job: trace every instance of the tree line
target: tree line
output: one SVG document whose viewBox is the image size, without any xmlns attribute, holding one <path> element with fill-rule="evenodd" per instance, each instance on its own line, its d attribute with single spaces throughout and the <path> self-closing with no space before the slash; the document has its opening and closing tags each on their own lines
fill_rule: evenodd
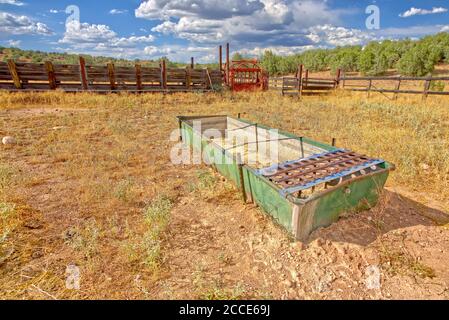
<svg viewBox="0 0 449 320">
<path fill-rule="evenodd" d="M 59 52 L 47 52 L 31 50 L 24 50 L 17 48 L 8 48 L 0 46 L 0 61 L 6 62 L 9 58 L 20 62 L 43 63 L 49 61 L 55 64 L 79 64 L 79 55 Z M 170 61 L 167 57 L 163 57 L 157 60 L 143 60 L 137 59 L 133 60 L 112 58 L 112 57 L 85 55 L 83 55 L 87 65 L 105 65 L 111 62 L 118 66 L 123 66 L 130 67 L 135 65 L 135 63 L 139 63 L 143 66 L 157 66 L 161 60 L 165 60 L 168 68 L 179 68 L 187 66 L 189 64 Z M 213 66 L 218 68 L 218 64 L 213 64 L 209 65 L 200 65 L 203 67 Z"/>
<path fill-rule="evenodd" d="M 365 47 L 359 46 L 348 46 L 331 49 L 319 49 L 311 50 L 298 54 L 286 56 L 277 55 L 270 51 L 265 51 L 260 60 L 263 67 L 272 75 L 279 75 L 296 73 L 298 65 L 302 64 L 311 71 L 323 71 L 330 70 L 334 75 L 338 68 L 346 72 L 359 72 L 365 75 L 373 76 L 385 74 L 390 69 L 396 69 L 403 76 L 423 76 L 430 75 L 434 70 L 436 64 L 444 62 L 449 63 L 449 33 L 443 32 L 432 36 L 428 36 L 416 41 L 409 39 L 393 41 L 387 40 L 380 42 L 370 42 Z"/>
</svg>

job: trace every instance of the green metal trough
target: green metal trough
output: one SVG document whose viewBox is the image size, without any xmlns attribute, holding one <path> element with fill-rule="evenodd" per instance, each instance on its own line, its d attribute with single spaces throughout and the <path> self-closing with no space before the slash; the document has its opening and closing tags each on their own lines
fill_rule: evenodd
<svg viewBox="0 0 449 320">
<path fill-rule="evenodd" d="M 201 154 L 203 160 L 221 174 L 240 188 L 245 202 L 250 201 L 258 205 L 280 225 L 290 232 L 297 239 L 303 241 L 317 228 L 328 226 L 338 220 L 345 213 L 356 212 L 374 207 L 377 203 L 393 165 L 381 159 L 375 159 L 306 138 L 300 137 L 241 119 L 224 116 L 179 116 L 180 138 L 193 151 Z"/>
</svg>

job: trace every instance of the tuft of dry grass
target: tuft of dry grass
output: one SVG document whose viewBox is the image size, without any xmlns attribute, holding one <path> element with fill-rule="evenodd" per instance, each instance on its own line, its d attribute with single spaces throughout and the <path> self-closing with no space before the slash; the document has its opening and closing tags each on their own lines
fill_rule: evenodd
<svg viewBox="0 0 449 320">
<path fill-rule="evenodd" d="M 436 277 L 435 271 L 430 267 L 420 261 L 407 252 L 390 249 L 383 247 L 380 253 L 380 260 L 383 266 L 389 274 L 393 275 L 409 275 L 416 276 L 422 278 L 429 278 L 431 279 Z"/>
</svg>

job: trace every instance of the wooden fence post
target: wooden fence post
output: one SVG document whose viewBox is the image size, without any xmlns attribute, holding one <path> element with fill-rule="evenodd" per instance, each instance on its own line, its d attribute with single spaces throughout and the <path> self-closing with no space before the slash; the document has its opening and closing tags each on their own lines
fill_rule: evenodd
<svg viewBox="0 0 449 320">
<path fill-rule="evenodd" d="M 299 67 L 298 72 L 298 78 L 299 84 L 298 82 L 299 88 L 299 98 L 303 97 L 302 96 L 303 76 L 302 78 L 303 74 L 304 65 L 302 63 Z"/>
<path fill-rule="evenodd" d="M 400 76 L 398 79 L 398 82 L 395 89 L 397 91 L 394 94 L 394 95 L 393 99 L 396 100 L 398 99 L 399 89 L 400 91 L 401 82 L 402 80 Z"/>
<path fill-rule="evenodd" d="M 209 68 L 205 68 L 206 75 L 209 83 L 209 86 L 208 86 L 212 91 L 213 89 L 213 85 L 212 80 L 210 74 Z"/>
<path fill-rule="evenodd" d="M 229 85 L 230 85 L 230 52 L 230 48 L 229 43 L 227 43 L 226 48 L 226 84 Z"/>
<path fill-rule="evenodd" d="M 164 58 L 161 63 L 161 83 L 162 89 L 166 90 L 167 88 L 167 77 L 166 62 Z"/>
<path fill-rule="evenodd" d="M 22 89 L 22 85 L 20 77 L 17 71 L 17 69 L 16 65 L 14 61 L 10 59 L 10 60 L 7 61 L 10 74 L 11 74 L 16 89 Z"/>
<path fill-rule="evenodd" d="M 189 90 L 191 89 L 191 70 L 193 70 L 189 67 L 186 67 L 186 89 Z"/>
<path fill-rule="evenodd" d="M 86 66 L 85 59 L 81 56 L 79 57 L 80 71 L 80 78 L 83 91 L 84 90 L 88 90 L 88 83 L 86 70 Z"/>
<path fill-rule="evenodd" d="M 108 66 L 108 75 L 109 77 L 111 90 L 115 90 L 116 88 L 115 68 L 113 63 L 108 63 L 107 68 Z"/>
<path fill-rule="evenodd" d="M 367 91 L 367 97 L 369 98 L 371 93 L 372 83 L 372 79 L 370 79 L 368 84 Z"/>
<path fill-rule="evenodd" d="M 143 90 L 142 89 L 142 80 L 141 65 L 139 64 L 135 64 L 136 78 L 136 89 L 139 91 Z"/>
<path fill-rule="evenodd" d="M 431 82 L 431 80 L 427 79 L 425 82 L 425 84 L 423 94 L 423 100 L 427 99 L 429 90 L 430 90 Z"/>
<path fill-rule="evenodd" d="M 56 79 L 53 65 L 50 61 L 46 61 L 45 63 L 45 67 L 48 75 L 49 86 L 51 90 L 55 90 L 57 85 L 56 83 Z"/>
<path fill-rule="evenodd" d="M 335 89 L 337 89 L 338 88 L 340 83 L 341 73 L 342 70 L 340 68 L 337 70 L 336 77 L 336 84 Z"/>
<path fill-rule="evenodd" d="M 219 48 L 219 70 L 222 71 L 223 69 L 223 64 L 222 57 L 223 59 L 222 52 L 222 45 L 220 45 Z"/>
<path fill-rule="evenodd" d="M 286 78 L 282 77 L 282 82 L 281 91 L 281 95 L 284 96 L 284 90 L 285 80 L 284 79 Z"/>
<path fill-rule="evenodd" d="M 191 57 L 191 69 L 194 69 L 195 67 L 194 57 Z"/>
</svg>

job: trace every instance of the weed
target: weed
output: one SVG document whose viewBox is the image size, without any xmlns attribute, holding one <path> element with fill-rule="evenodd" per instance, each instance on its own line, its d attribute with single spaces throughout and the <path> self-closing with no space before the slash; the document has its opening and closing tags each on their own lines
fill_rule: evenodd
<svg viewBox="0 0 449 320">
<path fill-rule="evenodd" d="M 219 255 L 219 261 L 223 264 L 228 266 L 233 264 L 233 260 L 232 256 L 225 252 L 221 252 Z"/>
<path fill-rule="evenodd" d="M 237 284 L 233 289 L 227 289 L 223 288 L 220 284 L 214 283 L 212 286 L 199 294 L 199 300 L 237 300 L 242 299 L 245 293 L 245 289 L 241 284 Z"/>
<path fill-rule="evenodd" d="M 161 226 L 165 227 L 168 222 L 169 214 L 173 206 L 173 201 L 168 197 L 164 195 L 160 195 L 153 200 L 147 207 L 144 212 L 144 217 L 147 224 L 150 228 L 158 227 Z"/>
<path fill-rule="evenodd" d="M 9 166 L 1 165 L 0 163 L 0 191 L 3 189 L 7 188 L 10 185 L 14 172 Z"/>
<path fill-rule="evenodd" d="M 125 202 L 130 202 L 133 198 L 133 189 L 134 183 L 131 179 L 127 179 L 119 182 L 116 186 L 114 190 L 114 196 L 119 200 Z"/>
<path fill-rule="evenodd" d="M 402 252 L 395 250 L 389 250 L 384 247 L 380 252 L 381 256 L 381 261 L 391 275 L 407 275 L 411 274 L 417 276 L 421 278 L 434 278 L 436 275 L 434 270 L 430 267 L 426 265 L 421 262 L 416 258 L 406 252 Z"/>
<path fill-rule="evenodd" d="M 12 220 L 16 218 L 16 206 L 13 204 L 0 202 L 0 246 L 4 244 L 6 241 L 10 233 L 14 228 L 16 223 Z"/>
<path fill-rule="evenodd" d="M 64 237 L 65 242 L 75 250 L 83 252 L 86 258 L 91 258 L 98 253 L 98 241 L 100 234 L 100 229 L 97 223 L 94 219 L 89 220 L 82 226 L 71 228 L 65 232 Z"/>
<path fill-rule="evenodd" d="M 217 178 L 208 170 L 199 170 L 197 173 L 198 182 L 198 186 L 197 184 L 199 190 L 208 190 L 212 189 L 215 185 L 217 181 Z"/>
<path fill-rule="evenodd" d="M 161 263 L 161 237 L 168 224 L 170 213 L 173 206 L 173 201 L 165 195 L 160 195 L 153 200 L 144 211 L 144 218 L 147 225 L 148 229 L 143 238 L 142 244 L 145 255 L 144 260 L 145 265 L 152 271 L 155 272 L 159 267 Z"/>
</svg>

